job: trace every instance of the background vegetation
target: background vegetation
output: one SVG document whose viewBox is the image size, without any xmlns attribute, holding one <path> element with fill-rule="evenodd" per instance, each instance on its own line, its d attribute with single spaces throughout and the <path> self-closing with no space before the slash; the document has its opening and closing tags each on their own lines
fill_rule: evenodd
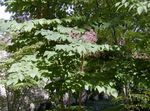
<svg viewBox="0 0 150 111">
<path fill-rule="evenodd" d="M 2 21 L 0 28 L 6 34 L 11 35 L 11 43 L 6 46 L 2 45 L 10 54 L 11 52 L 9 59 L 1 63 L 0 66 L 6 74 L 3 83 L 12 90 L 21 94 L 24 89 L 30 88 L 36 85 L 45 88 L 51 96 L 51 101 L 53 101 L 58 108 L 64 109 L 63 104 L 59 102 L 63 97 L 63 96 L 67 91 L 70 95 L 75 92 L 79 98 L 79 111 L 81 110 L 81 94 L 84 89 L 89 90 L 94 90 L 99 92 L 104 92 L 113 98 L 116 103 L 120 103 L 121 107 L 120 109 L 110 109 L 113 111 L 117 111 L 122 110 L 122 106 L 125 110 L 138 111 L 148 111 L 150 107 L 150 91 L 149 87 L 150 79 L 150 37 L 149 39 L 150 31 L 150 20 L 149 18 L 150 14 L 149 10 L 150 4 L 149 0 L 70 0 L 5 0 L 0 4 L 6 6 L 8 11 L 13 13 L 12 21 Z"/>
</svg>

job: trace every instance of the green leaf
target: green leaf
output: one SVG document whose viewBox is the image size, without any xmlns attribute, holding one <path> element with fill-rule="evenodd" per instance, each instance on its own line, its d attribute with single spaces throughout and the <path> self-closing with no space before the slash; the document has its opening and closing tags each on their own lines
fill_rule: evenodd
<svg viewBox="0 0 150 111">
<path fill-rule="evenodd" d="M 148 3 L 148 8 L 150 8 L 150 3 Z"/>
<path fill-rule="evenodd" d="M 95 89 L 97 89 L 99 93 L 104 92 L 105 92 L 105 88 L 100 86 L 96 86 Z"/>
<path fill-rule="evenodd" d="M 135 6 L 136 5 L 132 5 L 129 7 L 129 11 L 131 11 L 131 8 L 132 10 Z"/>
<path fill-rule="evenodd" d="M 122 4 L 126 3 L 126 0 L 122 0 Z"/>
<path fill-rule="evenodd" d="M 10 85 L 16 85 L 18 82 L 18 78 L 12 78 L 8 80 L 7 83 L 8 87 Z"/>
<path fill-rule="evenodd" d="M 127 2 L 124 4 L 125 8 L 129 6 L 129 2 Z"/>
<path fill-rule="evenodd" d="M 121 3 L 122 2 L 117 2 L 115 5 L 115 7 L 118 7 Z"/>
<path fill-rule="evenodd" d="M 86 50 L 84 46 L 82 45 L 81 45 L 77 47 L 77 53 L 81 55 L 86 54 L 87 51 Z"/>
<path fill-rule="evenodd" d="M 18 73 L 18 78 L 21 82 L 22 81 L 25 79 L 24 74 L 23 76 L 21 72 L 19 75 Z"/>
<path fill-rule="evenodd" d="M 137 9 L 138 14 L 141 15 L 141 14 L 144 10 L 143 6 L 139 6 Z"/>
<path fill-rule="evenodd" d="M 45 51 L 44 56 L 47 56 L 47 59 L 49 59 L 55 55 L 58 54 L 54 51 Z"/>
<path fill-rule="evenodd" d="M 69 33 L 68 34 L 74 29 L 70 27 L 65 27 L 61 25 L 58 25 L 57 27 L 57 31 L 61 33 L 65 34 Z"/>
<path fill-rule="evenodd" d="M 111 89 L 111 95 L 116 98 L 118 97 L 118 93 L 116 89 Z"/>
</svg>

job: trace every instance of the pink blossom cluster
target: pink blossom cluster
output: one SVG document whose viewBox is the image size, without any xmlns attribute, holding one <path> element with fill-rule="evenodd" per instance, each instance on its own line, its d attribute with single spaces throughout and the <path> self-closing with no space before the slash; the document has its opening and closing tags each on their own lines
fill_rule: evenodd
<svg viewBox="0 0 150 111">
<path fill-rule="evenodd" d="M 92 28 L 90 31 L 86 31 L 83 36 L 83 41 L 93 43 L 97 42 L 97 38 L 96 34 Z"/>
<path fill-rule="evenodd" d="M 81 33 L 76 32 L 72 31 L 69 33 L 68 34 L 74 39 L 79 39 L 81 37 Z"/>
<path fill-rule="evenodd" d="M 78 39 L 85 41 L 83 42 L 96 43 L 97 41 L 97 36 L 93 29 L 88 30 L 90 31 L 85 31 L 84 34 L 79 33 L 79 32 L 72 31 L 69 33 L 68 33 L 73 39 L 77 39 L 80 40 Z"/>
</svg>

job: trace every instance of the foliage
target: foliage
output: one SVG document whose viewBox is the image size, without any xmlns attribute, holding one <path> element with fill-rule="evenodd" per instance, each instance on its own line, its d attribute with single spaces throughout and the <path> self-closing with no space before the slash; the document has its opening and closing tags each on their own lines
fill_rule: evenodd
<svg viewBox="0 0 150 111">
<path fill-rule="evenodd" d="M 16 86 L 19 84 L 23 84 L 19 87 L 25 86 L 23 85 L 30 86 L 36 84 L 40 81 L 46 81 L 45 88 L 49 89 L 50 93 L 58 95 L 58 97 L 62 96 L 64 93 L 70 91 L 75 92 L 79 92 L 83 89 L 94 89 L 100 92 L 104 91 L 110 95 L 117 97 L 118 94 L 114 88 L 115 86 L 120 95 L 125 96 L 123 97 L 126 108 L 131 109 L 138 109 L 143 110 L 148 106 L 149 102 L 146 92 L 149 92 L 149 71 L 150 73 L 149 66 L 150 62 L 149 55 L 150 49 L 149 28 L 150 24 L 149 15 L 149 0 L 140 1 L 142 0 L 123 0 L 119 2 L 116 0 L 62 0 L 25 0 L 8 0 L 3 4 L 7 6 L 8 11 L 21 14 L 25 12 L 28 12 L 33 20 L 28 21 L 21 23 L 14 22 L 8 26 L 13 33 L 12 44 L 8 46 L 8 51 L 12 53 L 12 58 L 5 64 L 8 68 L 8 85 Z M 71 8 L 71 12 L 66 11 Z M 140 97 L 147 98 L 142 100 Z"/>
<path fill-rule="evenodd" d="M 145 1 L 135 0 L 122 0 L 121 2 L 117 2 L 116 5 L 117 7 L 118 5 L 118 9 L 124 6 L 126 9 L 128 6 L 129 10 L 129 11 L 133 9 L 136 9 L 138 14 L 140 15 L 141 14 L 145 12 L 147 13 L 148 12 L 148 8 L 150 8 L 150 2 L 146 0 Z"/>
<path fill-rule="evenodd" d="M 97 84 L 94 80 L 98 73 L 92 72 L 86 72 L 84 69 L 89 61 L 92 54 L 112 50 L 110 51 L 118 50 L 118 46 L 111 46 L 107 44 L 99 45 L 92 40 L 88 38 L 89 36 L 86 30 L 75 27 L 65 27 L 60 24 L 65 24 L 66 20 L 56 20 L 58 19 L 50 20 L 41 19 L 39 20 L 34 20 L 20 24 L 21 23 L 16 23 L 10 26 L 15 35 L 12 39 L 13 44 L 8 46 L 8 51 L 12 52 L 11 62 L 5 63 L 10 66 L 8 71 L 8 77 L 6 82 L 10 87 L 12 84 L 15 89 L 19 89 L 25 87 L 30 87 L 33 85 L 41 83 L 40 81 L 45 81 L 44 87 L 49 90 L 52 95 L 54 92 L 62 97 L 64 93 L 69 91 L 74 92 L 79 92 L 89 85 L 96 90 L 100 92 L 104 91 L 110 95 L 117 97 L 117 91 L 110 86 L 108 81 L 106 85 L 101 81 L 97 80 Z M 73 34 L 78 34 L 79 36 L 78 38 Z M 28 38 L 32 36 L 32 40 Z M 93 74 L 93 78 L 89 76 Z M 95 34 L 92 36 L 96 38 Z M 90 38 L 91 38 L 92 34 L 91 33 Z M 30 31 L 30 35 L 28 35 L 29 33 Z M 102 88 L 99 86 L 103 86 Z M 49 27 L 45 26 L 48 25 Z M 35 55 L 30 55 L 33 54 Z"/>
</svg>

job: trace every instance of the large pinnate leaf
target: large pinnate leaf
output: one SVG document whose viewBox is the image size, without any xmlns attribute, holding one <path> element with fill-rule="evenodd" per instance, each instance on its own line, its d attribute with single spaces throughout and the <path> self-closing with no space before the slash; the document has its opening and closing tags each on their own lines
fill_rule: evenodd
<svg viewBox="0 0 150 111">
<path fill-rule="evenodd" d="M 36 65 L 36 64 L 33 63 L 34 60 L 34 62 L 36 61 L 35 56 L 31 55 L 32 56 L 27 55 L 29 56 L 26 56 L 21 60 L 17 63 L 12 64 L 12 65 L 8 71 L 9 75 L 8 79 L 9 77 L 9 79 L 7 83 L 9 85 L 13 85 L 11 84 L 15 85 L 19 83 L 19 82 L 23 82 L 24 81 L 28 78 L 34 79 L 36 77 L 40 78 L 41 76 L 40 72 Z"/>
<path fill-rule="evenodd" d="M 71 43 L 73 44 L 65 45 L 56 45 L 55 50 L 58 51 L 72 52 L 77 53 L 80 55 L 84 54 L 85 55 L 90 54 L 94 54 L 94 53 L 102 51 L 102 52 L 105 51 L 110 51 L 116 49 L 114 50 L 118 50 L 118 47 L 114 46 L 114 48 L 111 46 L 107 44 L 103 45 L 99 45 L 88 43 Z"/>
<path fill-rule="evenodd" d="M 95 89 L 98 90 L 99 93 L 104 92 L 110 96 L 112 96 L 116 98 L 118 97 L 118 93 L 117 90 L 109 86 L 104 86 L 106 85 L 102 86 L 96 86 Z"/>
<path fill-rule="evenodd" d="M 36 35 L 40 34 L 49 41 L 53 41 L 57 42 L 62 41 L 67 41 L 71 42 L 72 40 L 72 38 L 67 34 L 61 34 L 61 33 L 48 30 L 41 29 L 43 30 L 39 31 L 38 31 L 34 34 Z"/>
</svg>

